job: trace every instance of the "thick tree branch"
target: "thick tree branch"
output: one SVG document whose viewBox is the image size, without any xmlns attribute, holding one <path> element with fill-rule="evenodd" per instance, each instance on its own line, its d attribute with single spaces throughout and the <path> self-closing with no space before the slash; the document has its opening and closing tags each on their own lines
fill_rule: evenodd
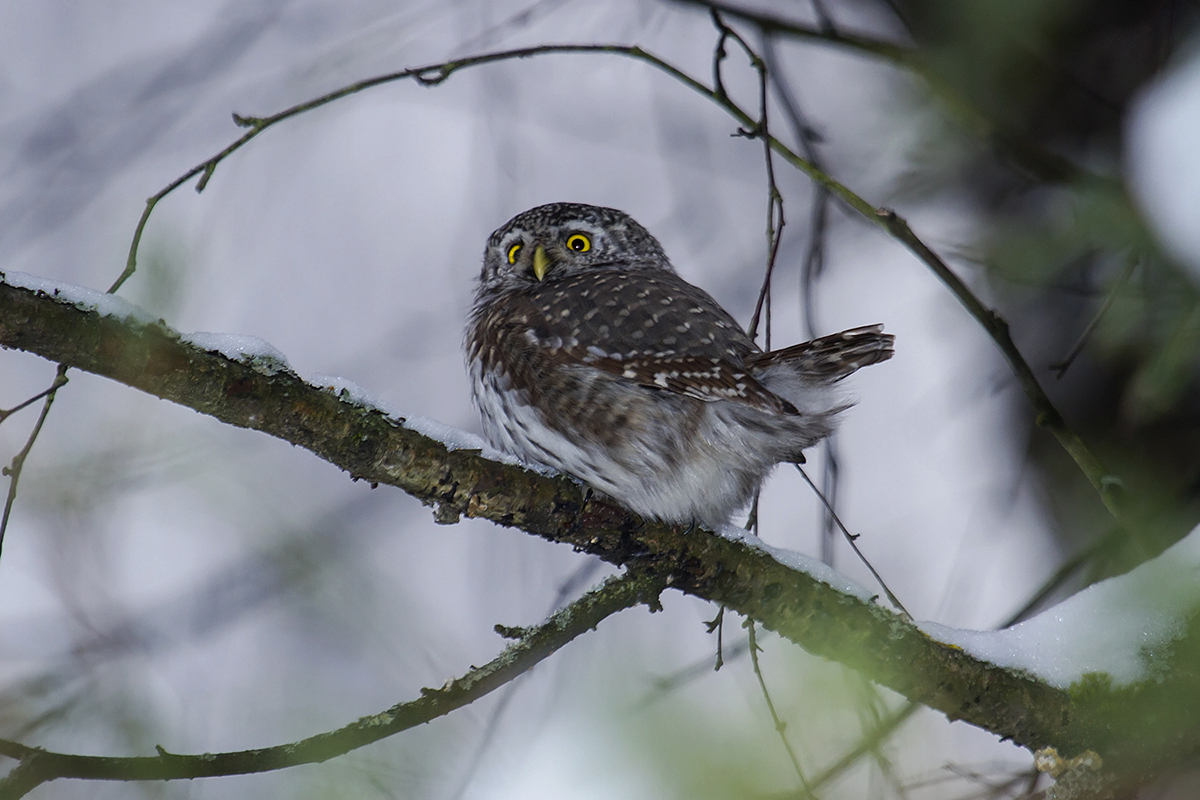
<svg viewBox="0 0 1200 800">
<path fill-rule="evenodd" d="M 488 664 L 478 667 L 436 689 L 422 689 L 420 699 L 400 703 L 381 713 L 365 717 L 340 729 L 284 745 L 235 752 L 188 755 L 171 754 L 160 748 L 157 757 L 105 757 L 55 753 L 0 738 L 0 753 L 21 762 L 0 783 L 0 800 L 15 800 L 42 783 L 63 778 L 130 781 L 186 779 L 256 773 L 327 760 L 447 714 L 474 701 L 518 677 L 581 634 L 593 629 L 608 616 L 643 602 L 658 611 L 658 597 L 665 584 L 662 575 L 633 571 L 608 581 L 550 617 L 541 625 L 519 631 L 519 638 Z"/>
<path fill-rule="evenodd" d="M 437 520 L 450 523 L 462 515 L 486 518 L 598 556 L 610 563 L 659 570 L 674 589 L 733 608 L 816 654 L 841 662 L 903 695 L 1032 748 L 1054 745 L 1067 754 L 1096 749 L 1110 762 L 1136 764 L 1140 771 L 1181 749 L 1195 750 L 1196 737 L 1177 735 L 1200 725 L 1195 692 L 1183 703 L 1170 681 L 1146 690 L 1138 698 L 1160 698 L 1166 713 L 1190 713 L 1192 723 L 1160 728 L 1162 715 L 1113 722 L 1113 708 L 1132 704 L 1131 696 L 1092 685 L 1083 700 L 1026 676 L 976 660 L 960 650 L 931 640 L 910 622 L 777 561 L 766 552 L 742 542 L 641 519 L 597 497 L 567 477 L 553 478 L 481 457 L 478 451 L 453 450 L 408 428 L 401 421 L 306 383 L 288 370 L 235 361 L 187 343 L 164 324 L 118 319 L 36 291 L 0 282 L 0 346 L 16 348 L 107 377 L 238 426 L 262 431 L 308 449 L 360 479 L 397 486 L 437 510 Z M 1175 731 L 1168 747 L 1156 733 Z"/>
</svg>

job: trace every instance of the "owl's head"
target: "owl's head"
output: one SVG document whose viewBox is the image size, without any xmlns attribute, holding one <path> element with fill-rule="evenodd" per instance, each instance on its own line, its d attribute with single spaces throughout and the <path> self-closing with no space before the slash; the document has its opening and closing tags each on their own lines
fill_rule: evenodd
<svg viewBox="0 0 1200 800">
<path fill-rule="evenodd" d="M 673 270 L 658 241 L 644 228 L 625 213 L 614 209 L 573 203 L 554 203 L 533 208 L 518 215 L 492 234 L 488 241 L 480 281 L 480 289 L 486 291 L 534 285 L 591 269 L 618 266 L 624 269 Z"/>
</svg>

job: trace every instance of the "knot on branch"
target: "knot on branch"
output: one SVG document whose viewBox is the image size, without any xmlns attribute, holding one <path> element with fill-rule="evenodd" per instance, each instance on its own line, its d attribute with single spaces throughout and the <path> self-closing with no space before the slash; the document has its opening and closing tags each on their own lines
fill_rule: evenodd
<svg viewBox="0 0 1200 800">
<path fill-rule="evenodd" d="M 528 636 L 532 629 L 527 627 L 517 626 L 508 626 L 501 624 L 494 625 L 494 631 L 505 639 L 515 640 L 522 639 Z"/>
<path fill-rule="evenodd" d="M 233 121 L 238 127 L 260 129 L 266 126 L 266 119 L 258 117 L 243 116 L 237 113 L 233 113 L 232 116 Z"/>
<path fill-rule="evenodd" d="M 414 71 L 411 76 L 422 86 L 431 87 L 439 85 L 447 79 L 456 68 L 456 64 L 451 63 Z"/>
</svg>

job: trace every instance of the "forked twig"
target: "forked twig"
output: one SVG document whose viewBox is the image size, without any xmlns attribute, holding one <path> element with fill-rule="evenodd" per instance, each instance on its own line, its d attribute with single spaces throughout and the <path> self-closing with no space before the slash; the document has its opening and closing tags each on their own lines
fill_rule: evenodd
<svg viewBox="0 0 1200 800">
<path fill-rule="evenodd" d="M 5 416 L 12 413 L 42 397 L 46 398 L 40 414 L 24 446 L 14 457 L 9 466 L 3 468 L 0 473 L 9 477 L 9 485 L 2 516 L 0 516 L 0 548 L 2 548 L 5 534 L 11 517 L 12 508 L 16 497 L 18 485 L 26 459 L 41 431 L 59 389 L 68 382 L 66 375 L 68 367 L 64 364 L 59 364 L 53 384 L 45 391 L 10 410 Z"/>
<path fill-rule="evenodd" d="M 725 56 L 724 42 L 731 37 L 740 45 L 758 74 L 759 90 L 759 119 L 753 126 L 739 129 L 735 135 L 762 139 L 768 186 L 768 202 L 766 231 L 768 256 L 763 280 L 747 332 L 752 340 L 757 338 L 758 327 L 765 311 L 765 325 L 764 350 L 771 351 L 771 284 L 781 242 L 785 220 L 783 198 L 776 181 L 768 119 L 768 90 L 769 72 L 767 63 L 740 34 L 726 25 L 717 9 L 712 9 L 711 17 L 720 34 L 714 54 L 714 80 L 717 81 L 715 91 L 720 96 L 729 99 L 720 81 L 719 65 Z"/>
</svg>

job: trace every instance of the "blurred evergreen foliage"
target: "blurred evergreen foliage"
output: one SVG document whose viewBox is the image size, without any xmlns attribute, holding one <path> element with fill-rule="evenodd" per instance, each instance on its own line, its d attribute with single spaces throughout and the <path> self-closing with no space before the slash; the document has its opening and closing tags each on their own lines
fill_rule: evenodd
<svg viewBox="0 0 1200 800">
<path fill-rule="evenodd" d="M 1155 244 L 1123 180 L 1122 126 L 1131 103 L 1186 44 L 1197 20 L 1195 3 L 1166 0 L 897 0 L 891 5 L 915 39 L 921 68 L 942 105 L 961 122 L 964 109 L 984 120 L 986 148 L 964 146 L 962 129 L 944 127 L 932 132 L 914 166 L 930 189 L 963 193 L 983 208 L 987 225 L 969 258 L 985 268 L 993 302 L 1010 323 L 1017 341 L 1060 410 L 1129 488 L 1138 530 L 1115 532 L 1085 481 L 1049 436 L 1030 436 L 1029 458 L 1043 480 L 1068 551 L 1088 550 L 1078 574 L 1084 583 L 1125 571 L 1182 536 L 1200 520 L 1200 296 L 1195 282 Z M 1052 365 L 1061 365 L 1084 337 L 1078 358 L 1058 377 Z"/>
</svg>

